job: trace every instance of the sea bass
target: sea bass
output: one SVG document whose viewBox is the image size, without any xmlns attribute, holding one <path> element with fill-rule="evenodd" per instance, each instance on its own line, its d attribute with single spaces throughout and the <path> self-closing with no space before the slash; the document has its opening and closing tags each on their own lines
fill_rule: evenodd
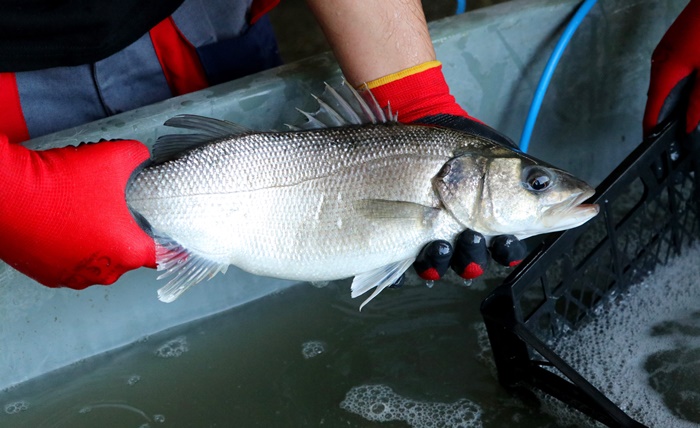
<svg viewBox="0 0 700 428">
<path fill-rule="evenodd" d="M 127 189 L 127 204 L 156 240 L 158 269 L 175 278 L 158 291 L 160 300 L 171 302 L 190 286 L 227 269 L 231 264 L 256 275 L 303 281 L 329 281 L 353 276 L 352 297 L 376 288 L 364 305 L 411 266 L 422 247 L 436 239 L 452 241 L 467 227 L 489 237 L 511 233 L 519 238 L 576 227 L 597 215 L 598 206 L 582 203 L 595 193 L 590 186 L 566 172 L 489 139 L 441 127 L 401 124 L 350 89 L 351 95 L 339 96 L 335 90 L 328 88 L 334 107 L 319 99 L 323 111 L 337 127 L 258 133 L 226 121 L 189 115 L 176 116 L 165 125 L 195 130 L 194 134 L 161 136 L 153 151 L 153 162 L 133 177 Z M 321 115 L 307 115 L 313 127 Z"/>
</svg>

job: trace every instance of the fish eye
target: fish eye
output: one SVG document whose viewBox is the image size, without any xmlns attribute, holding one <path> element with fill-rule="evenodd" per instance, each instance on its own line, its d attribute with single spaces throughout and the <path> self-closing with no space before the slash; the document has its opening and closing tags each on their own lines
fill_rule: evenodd
<svg viewBox="0 0 700 428">
<path fill-rule="evenodd" d="M 528 167 L 524 172 L 524 186 L 529 190 L 537 192 L 541 192 L 549 188 L 554 183 L 552 172 L 542 167 Z"/>
</svg>

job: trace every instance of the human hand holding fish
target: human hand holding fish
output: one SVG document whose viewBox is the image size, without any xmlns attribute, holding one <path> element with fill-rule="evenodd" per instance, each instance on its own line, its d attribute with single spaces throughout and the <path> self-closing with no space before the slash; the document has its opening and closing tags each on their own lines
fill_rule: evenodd
<svg viewBox="0 0 700 428">
<path fill-rule="evenodd" d="M 84 144 L 42 151 L 30 150 L 19 144 L 10 143 L 5 135 L 0 134 L 0 157 L 2 164 L 0 175 L 0 258 L 21 272 L 47 286 L 80 289 L 96 284 L 112 284 L 125 272 L 143 266 L 156 267 L 154 241 L 137 224 L 125 204 L 125 188 L 130 176 L 150 155 L 146 146 L 137 141 L 106 141 L 96 144 Z"/>
<path fill-rule="evenodd" d="M 328 117 L 345 117 L 338 127 L 277 132 L 255 132 L 224 121 L 192 116 L 177 116 L 165 125 L 194 129 L 198 133 L 163 136 L 153 149 L 152 160 L 142 169 L 136 169 L 148 157 L 144 145 L 134 141 L 113 141 L 35 152 L 0 140 L 3 159 L 7 160 L 3 181 L 20 185 L 4 187 L 3 206 L 0 233 L 3 260 L 46 285 L 82 288 L 93 283 L 111 283 L 128 269 L 154 265 L 153 240 L 138 227 L 126 209 L 123 199 L 156 242 L 155 262 L 172 280 L 158 293 L 162 301 L 173 301 L 188 287 L 227 268 L 230 263 L 255 274 L 307 281 L 324 281 L 354 276 L 353 297 L 377 288 L 368 301 L 393 282 L 412 264 L 425 244 L 440 239 L 453 243 L 464 230 L 473 230 L 487 237 L 510 234 L 519 238 L 577 226 L 597 214 L 597 207 L 581 203 L 594 192 L 588 185 L 561 171 L 486 138 L 437 126 L 406 125 L 395 122 L 393 114 L 365 101 L 347 86 L 348 95 L 343 100 L 329 87 L 329 96 L 342 110 L 325 109 Z M 535 184 L 545 175 L 549 180 L 542 189 Z M 48 210 L 37 209 L 46 197 Z M 95 222 L 94 215 L 106 215 L 103 222 Z M 357 111 L 368 117 L 361 121 Z"/>
<path fill-rule="evenodd" d="M 397 279 L 417 259 L 435 267 L 434 244 L 447 244 L 447 253 L 438 248 L 437 255 L 461 273 L 476 260 L 487 259 L 486 240 L 510 234 L 506 244 L 534 234 L 573 227 L 596 215 L 598 207 L 582 204 L 593 189 L 564 172 L 529 157 L 503 143 L 502 136 L 465 113 L 450 95 L 436 59 L 418 0 L 396 4 L 376 0 L 371 9 L 348 1 L 339 5 L 309 0 L 309 4 L 329 20 L 320 19 L 345 74 L 364 83 L 390 72 L 373 90 L 400 109 L 400 125 L 391 109 L 364 101 L 355 93 L 339 101 L 342 119 L 338 127 L 277 133 L 255 132 L 227 122 L 192 116 L 175 117 L 166 124 L 198 131 L 194 134 L 163 137 L 158 143 L 151 162 L 141 169 L 148 152 L 139 141 L 103 142 L 38 152 L 12 145 L 0 135 L 0 156 L 3 160 L 0 220 L 0 258 L 43 284 L 81 289 L 89 285 L 113 283 L 123 272 L 143 266 L 157 267 L 173 278 L 159 293 L 161 300 L 172 301 L 190 286 L 234 264 L 255 274 L 309 281 L 322 281 L 355 276 L 351 294 L 355 297 L 376 288 L 365 304 Z M 360 104 L 361 115 L 343 107 L 347 102 Z M 479 275 L 480 261 L 468 275 Z M 325 109 L 332 116 L 339 111 Z"/>
<path fill-rule="evenodd" d="M 455 101 L 448 88 L 435 53 L 420 0 L 399 1 L 373 0 L 362 2 L 328 2 L 324 0 L 307 0 L 325 35 L 348 81 L 355 87 L 364 86 L 372 90 L 381 107 L 386 108 L 390 102 L 401 123 L 416 122 L 441 126 L 481 136 L 507 145 L 512 144 L 509 139 L 469 115 Z M 457 253 L 453 258 L 453 246 L 448 242 L 440 240 L 427 244 L 420 253 L 414 266 L 419 275 L 426 280 L 440 279 L 450 266 L 464 279 L 472 279 L 482 274 L 491 255 L 501 264 L 512 267 L 526 255 L 524 245 L 514 236 L 503 236 L 493 240 L 490 254 L 484 237 L 473 231 L 466 231 L 456 248 Z"/>
<path fill-rule="evenodd" d="M 372 91 L 373 97 L 382 108 L 396 110 L 400 122 L 409 124 L 413 123 L 445 127 L 490 139 L 506 146 L 516 148 L 517 146 L 507 137 L 470 115 L 459 105 L 451 94 L 442 72 L 441 62 L 432 60 L 364 84 L 363 88 Z M 419 254 L 414 266 L 418 275 L 425 280 L 434 281 L 443 278 L 449 266 L 460 276 L 466 280 L 471 280 L 482 275 L 491 256 L 501 265 L 512 267 L 521 262 L 526 253 L 524 244 L 513 235 L 504 235 L 491 240 L 490 252 L 485 238 L 477 232 L 467 229 L 458 237 L 455 248 L 448 242 L 440 240 L 427 244 Z"/>
</svg>

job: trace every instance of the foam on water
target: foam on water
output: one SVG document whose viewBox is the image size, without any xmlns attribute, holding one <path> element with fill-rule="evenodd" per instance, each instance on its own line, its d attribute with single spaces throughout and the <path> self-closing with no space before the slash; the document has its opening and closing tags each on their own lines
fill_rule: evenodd
<svg viewBox="0 0 700 428">
<path fill-rule="evenodd" d="M 176 358 L 189 351 L 189 347 L 186 336 L 180 336 L 176 338 L 168 341 L 163 344 L 156 349 L 155 355 L 161 358 Z"/>
<path fill-rule="evenodd" d="M 700 245 L 688 249 L 664 266 L 660 266 L 643 283 L 633 286 L 628 293 L 618 296 L 601 307 L 595 319 L 583 326 L 562 336 L 553 345 L 555 351 L 629 415 L 650 427 L 699 427 L 700 418 Z M 582 423 L 563 406 L 546 406 L 564 423 Z"/>
<path fill-rule="evenodd" d="M 370 421 L 382 422 L 395 421 L 404 421 L 414 428 L 434 427 L 449 428 L 482 428 L 481 417 L 481 408 L 476 404 L 466 399 L 461 399 L 453 403 L 430 402 L 418 401 L 403 397 L 397 394 L 389 387 L 385 385 L 364 385 L 352 388 L 340 404 L 341 408 L 358 415 Z"/>
<path fill-rule="evenodd" d="M 309 341 L 302 344 L 302 354 L 306 360 L 307 359 L 313 358 L 318 356 L 325 352 L 326 348 L 326 344 L 321 341 Z"/>
<path fill-rule="evenodd" d="M 131 375 L 127 381 L 128 386 L 132 386 L 139 382 L 141 379 L 142 378 L 138 375 Z"/>
<path fill-rule="evenodd" d="M 10 414 L 10 415 L 19 413 L 25 411 L 29 409 L 29 403 L 25 401 L 21 400 L 22 401 L 18 401 L 6 404 L 4 408 L 5 412 L 5 413 Z"/>
</svg>

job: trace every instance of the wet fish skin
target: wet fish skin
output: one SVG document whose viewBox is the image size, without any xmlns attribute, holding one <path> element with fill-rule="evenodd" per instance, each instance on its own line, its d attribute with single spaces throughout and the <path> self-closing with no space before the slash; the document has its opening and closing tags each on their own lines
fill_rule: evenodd
<svg viewBox="0 0 700 428">
<path fill-rule="evenodd" d="M 521 153 L 486 139 L 444 128 L 390 123 L 286 132 L 239 132 L 213 140 L 172 160 L 144 168 L 126 189 L 128 206 L 149 224 L 165 254 L 182 251 L 187 254 L 171 263 L 177 272 L 183 259 L 203 261 L 188 273 L 192 283 L 210 276 L 232 264 L 256 275 L 305 281 L 323 281 L 355 276 L 358 284 L 352 295 L 358 295 L 409 266 L 423 245 L 435 239 L 451 240 L 467 227 L 490 236 L 507 233 L 522 237 L 579 225 L 597 213 L 597 207 L 578 206 L 594 191 L 580 180 Z M 525 171 L 548 175 L 552 187 L 544 192 L 529 190 Z M 558 218 L 575 217 L 562 225 Z"/>
<path fill-rule="evenodd" d="M 510 147 L 475 135 L 439 127 L 399 124 L 396 113 L 380 107 L 368 89 L 362 95 L 345 82 L 336 89 L 328 85 L 317 101 L 320 109 L 313 113 L 301 112 L 308 120 L 289 132 L 255 132 L 232 123 L 202 116 L 180 115 L 166 121 L 165 125 L 196 131 L 195 133 L 160 136 L 152 152 L 153 162 L 132 178 L 125 194 L 134 215 L 155 238 L 157 266 L 170 281 L 157 292 L 160 300 L 170 303 L 190 286 L 226 270 L 230 263 L 256 274 L 280 278 L 320 282 L 354 276 L 351 288 L 353 298 L 375 288 L 363 306 L 402 275 L 425 244 L 436 239 L 452 240 L 467 227 L 490 237 L 506 233 L 521 237 L 574 227 L 597 215 L 597 206 L 581 204 L 594 190 L 568 173 L 547 165 Z"/>
<path fill-rule="evenodd" d="M 436 128 L 388 124 L 280 133 L 253 133 L 216 141 L 187 153 L 182 158 L 146 168 L 134 180 L 127 193 L 128 205 L 147 220 L 151 227 L 181 244 L 191 252 L 219 263 L 232 264 L 252 273 L 289 279 L 320 281 L 352 276 L 412 255 L 414 248 L 432 239 L 437 234 L 457 234 L 459 225 L 440 208 L 441 203 L 433 188 L 431 180 L 464 141 L 461 135 Z"/>
</svg>

